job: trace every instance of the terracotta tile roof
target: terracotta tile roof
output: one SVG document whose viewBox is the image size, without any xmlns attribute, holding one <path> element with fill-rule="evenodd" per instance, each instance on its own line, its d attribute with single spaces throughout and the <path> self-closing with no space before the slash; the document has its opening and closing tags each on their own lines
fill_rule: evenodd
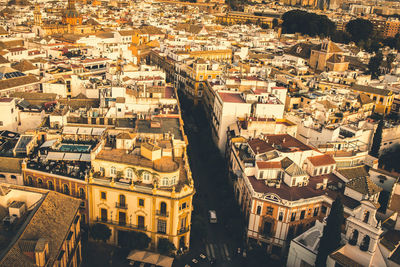
<svg viewBox="0 0 400 267">
<path fill-rule="evenodd" d="M 295 56 L 300 57 L 308 60 L 311 54 L 311 50 L 316 50 L 314 49 L 318 46 L 317 45 L 308 43 L 299 43 L 295 45 L 286 50 L 285 53 Z"/>
<path fill-rule="evenodd" d="M 339 53 L 343 52 L 343 50 L 337 46 L 334 42 L 330 41 L 329 40 L 328 46 L 326 50 L 329 53 Z M 313 49 L 314 50 L 322 51 L 322 44 L 320 44 Z"/>
<path fill-rule="evenodd" d="M 336 162 L 333 158 L 332 156 L 327 155 L 323 154 L 325 155 L 314 156 L 312 157 L 308 157 L 309 161 L 315 166 L 323 166 L 335 164 Z"/>
<path fill-rule="evenodd" d="M 363 93 L 362 93 L 357 96 L 357 100 L 361 105 L 370 104 L 368 103 L 373 103 L 373 100 L 367 95 Z"/>
<path fill-rule="evenodd" d="M 21 60 L 21 61 L 17 63 L 12 66 L 13 68 L 22 72 L 38 69 L 38 68 L 29 61 L 27 60 Z"/>
<path fill-rule="evenodd" d="M 265 135 L 264 140 L 258 138 L 250 140 L 248 143 L 252 150 L 253 150 L 256 154 L 258 150 L 258 154 L 268 152 L 273 150 L 277 150 L 283 152 L 288 152 L 305 151 L 312 150 L 311 146 L 306 145 L 297 139 L 287 134 L 272 134 L 270 135 Z"/>
<path fill-rule="evenodd" d="M 0 90 L 24 86 L 31 84 L 34 84 L 40 81 L 34 76 L 32 75 L 26 75 L 28 76 L 24 76 L 12 78 L 4 80 L 0 80 Z"/>
<path fill-rule="evenodd" d="M 271 161 L 264 162 L 262 161 L 258 161 L 256 162 L 258 169 L 276 169 L 281 168 L 281 162 Z"/>
<path fill-rule="evenodd" d="M 10 63 L 7 59 L 0 55 L 0 64 L 5 64 Z"/>
<path fill-rule="evenodd" d="M 330 190 L 316 189 L 316 185 L 319 183 L 322 183 L 324 178 L 328 178 L 328 185 L 336 185 L 342 180 L 334 174 L 323 175 L 314 177 L 310 177 L 308 186 L 298 187 L 290 187 L 282 182 L 280 188 L 270 187 L 266 185 L 264 180 L 259 180 L 252 176 L 247 177 L 251 185 L 256 192 L 261 193 L 272 193 L 276 194 L 279 198 L 291 201 L 295 201 L 301 199 L 313 198 L 314 197 L 324 195 L 326 194 L 334 200 L 339 192 Z M 359 202 L 350 198 L 346 196 L 343 196 L 343 201 L 344 205 L 349 207 L 352 209 L 358 206 Z"/>
<path fill-rule="evenodd" d="M 257 154 L 260 154 L 274 150 L 276 149 L 271 145 L 264 140 L 257 138 L 249 141 L 248 142 L 249 145 L 253 152 Z"/>
<path fill-rule="evenodd" d="M 352 180 L 347 183 L 346 186 L 353 189 L 354 190 L 363 194 L 372 195 L 373 195 L 383 190 L 383 189 L 375 184 L 367 177 L 360 177 Z"/>
<path fill-rule="evenodd" d="M 349 180 L 352 180 L 361 177 L 365 177 L 369 176 L 368 172 L 365 166 L 355 166 L 357 167 L 352 167 L 340 169 L 338 171 L 339 173 Z"/>
<path fill-rule="evenodd" d="M 359 267 L 363 267 L 364 266 L 356 262 L 350 258 L 343 254 L 339 252 L 335 252 L 330 255 L 330 257 L 333 259 L 338 263 L 343 266 Z"/>
<path fill-rule="evenodd" d="M 377 88 L 371 86 L 367 86 L 355 84 L 351 89 L 357 91 L 374 94 L 378 95 L 387 96 L 392 94 L 392 91 L 387 89 L 383 89 Z"/>
<path fill-rule="evenodd" d="M 53 266 L 54 263 L 62 247 L 62 245 L 70 230 L 70 228 L 79 210 L 81 200 L 70 197 L 53 191 L 49 191 L 37 208 L 37 210 L 33 210 L 33 216 L 26 219 L 31 221 L 29 221 L 24 230 L 12 247 L 8 250 L 0 261 L 0 266 L 17 267 L 36 266 L 31 259 L 24 255 L 22 248 L 26 247 L 26 240 L 38 240 L 39 238 L 43 238 L 47 239 L 49 243 L 48 266 Z"/>
<path fill-rule="evenodd" d="M 21 173 L 21 167 L 22 159 L 17 158 L 5 157 L 1 157 L 0 160 L 0 172 L 7 173 Z"/>
<path fill-rule="evenodd" d="M 119 34 L 122 36 L 131 36 L 135 35 L 136 31 L 132 30 L 121 30 L 123 31 L 119 31 Z"/>
</svg>

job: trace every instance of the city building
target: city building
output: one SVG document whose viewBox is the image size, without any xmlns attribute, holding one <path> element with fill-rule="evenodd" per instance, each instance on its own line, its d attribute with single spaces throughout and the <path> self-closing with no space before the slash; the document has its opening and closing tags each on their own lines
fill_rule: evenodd
<svg viewBox="0 0 400 267">
<path fill-rule="evenodd" d="M 230 144 L 231 149 L 228 157 L 230 169 L 235 181 L 235 196 L 246 218 L 246 234 L 248 242 L 255 242 L 261 244 L 268 252 L 278 255 L 284 254 L 288 247 L 290 238 L 295 236 L 313 226 L 316 220 L 320 220 L 328 214 L 330 205 L 337 194 L 337 189 L 345 184 L 335 175 L 336 163 L 332 157 L 324 154 L 304 144 L 288 134 L 268 134 L 258 138 L 252 139 L 247 141 L 239 138 L 232 138 Z M 354 204 L 350 199 L 348 205 Z"/>
<path fill-rule="evenodd" d="M 116 147 L 109 149 L 105 146 L 95 157 L 92 161 L 94 176 L 89 178 L 90 197 L 90 223 L 100 222 L 109 226 L 113 230 L 109 241 L 114 244 L 124 243 L 125 232 L 134 230 L 146 233 L 151 239 L 151 247 L 156 248 L 160 238 L 167 238 L 179 249 L 185 250 L 189 248 L 192 201 L 194 190 L 188 160 L 185 154 L 185 146 L 179 145 L 179 140 L 161 133 L 156 139 L 150 139 L 141 133 L 135 134 L 121 131 L 116 137 Z M 159 131 L 161 127 L 153 126 L 149 130 Z M 168 124 L 164 119 L 160 124 Z"/>
<path fill-rule="evenodd" d="M 56 192 L 40 189 L 35 189 L 19 186 L 9 185 L 2 183 L 0 187 L 1 194 L 0 199 L 0 205 L 3 211 L 2 220 L 3 224 L 0 233 L 4 242 L 1 248 L 0 266 L 71 266 L 76 267 L 80 266 L 82 261 L 81 246 L 81 239 L 80 216 L 79 211 L 80 201 L 71 197 Z"/>
</svg>

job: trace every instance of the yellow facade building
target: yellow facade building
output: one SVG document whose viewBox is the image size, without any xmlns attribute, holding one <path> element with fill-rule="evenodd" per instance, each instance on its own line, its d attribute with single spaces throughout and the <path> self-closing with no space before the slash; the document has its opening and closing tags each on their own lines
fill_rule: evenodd
<svg viewBox="0 0 400 267">
<path fill-rule="evenodd" d="M 187 95 L 195 100 L 195 104 L 202 97 L 204 89 L 206 85 L 206 81 L 210 80 L 219 79 L 222 74 L 222 69 L 220 65 L 209 62 L 202 58 L 197 58 L 191 65 L 185 64 L 178 66 L 178 70 L 176 76 L 176 85 L 179 89 L 184 91 Z"/>
<path fill-rule="evenodd" d="M 374 104 L 374 112 L 382 114 L 390 114 L 394 99 L 394 95 L 392 91 L 387 89 L 382 89 L 376 88 L 369 86 L 358 85 L 354 85 L 354 86 L 350 88 L 355 92 L 360 94 L 364 94 L 368 96 L 372 101 Z"/>
<path fill-rule="evenodd" d="M 151 247 L 156 248 L 160 238 L 165 238 L 172 242 L 177 249 L 189 249 L 192 203 L 192 199 L 195 192 L 185 148 L 187 144 L 182 140 L 178 141 L 170 137 L 164 137 L 143 142 L 141 138 L 131 133 L 119 133 L 117 137 L 116 147 L 111 149 L 100 146 L 98 154 L 93 156 L 92 165 L 93 171 L 89 179 L 90 211 L 90 223 L 103 223 L 110 227 L 112 234 L 109 242 L 115 244 L 123 243 L 127 231 L 139 231 L 147 234 L 151 239 Z"/>
<path fill-rule="evenodd" d="M 273 22 L 275 18 L 273 17 L 260 16 L 249 13 L 232 11 L 233 12 L 228 12 L 224 14 L 221 14 L 215 15 L 217 23 L 221 23 L 230 25 L 237 24 L 251 23 L 264 24 L 268 25 L 270 29 L 271 28 L 273 27 Z M 280 19 L 278 19 L 278 23 L 282 23 Z"/>
</svg>

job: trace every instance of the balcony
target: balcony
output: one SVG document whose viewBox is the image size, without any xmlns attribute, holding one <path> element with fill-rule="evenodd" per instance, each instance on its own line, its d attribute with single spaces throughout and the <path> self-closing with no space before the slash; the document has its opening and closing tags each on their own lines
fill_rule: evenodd
<svg viewBox="0 0 400 267">
<path fill-rule="evenodd" d="M 183 228 L 182 228 L 178 230 L 178 234 L 183 234 L 189 231 L 189 227 L 185 227 Z"/>
<path fill-rule="evenodd" d="M 119 209 L 127 209 L 127 204 L 126 203 L 122 203 L 116 202 L 116 203 L 115 207 Z"/>
<path fill-rule="evenodd" d="M 169 212 L 165 211 L 156 210 L 156 215 L 158 216 L 165 217 L 169 217 Z"/>
<path fill-rule="evenodd" d="M 106 220 L 102 220 L 98 218 L 97 217 L 96 222 L 101 223 L 109 224 L 111 225 L 120 226 L 137 230 L 147 231 L 147 226 L 143 225 L 137 225 L 128 223 L 123 221 L 110 220 L 104 221 Z"/>
</svg>

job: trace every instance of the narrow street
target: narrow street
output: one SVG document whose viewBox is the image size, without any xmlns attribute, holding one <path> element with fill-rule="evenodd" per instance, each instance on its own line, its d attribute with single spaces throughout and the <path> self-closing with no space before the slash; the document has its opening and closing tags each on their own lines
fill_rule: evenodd
<svg viewBox="0 0 400 267">
<path fill-rule="evenodd" d="M 197 236 L 191 239 L 191 245 L 190 252 L 177 260 L 176 266 L 185 266 L 186 263 L 192 266 L 211 266 L 209 260 L 213 258 L 216 260 L 214 266 L 243 266 L 242 257 L 235 255 L 238 247 L 242 245 L 242 235 L 241 218 L 237 218 L 239 213 L 237 208 L 233 199 L 233 192 L 229 184 L 225 165 L 225 161 L 215 146 L 211 138 L 210 130 L 201 106 L 193 107 L 188 100 L 181 99 L 182 114 L 185 124 L 185 131 L 189 141 L 188 153 L 191 163 L 192 174 L 195 181 L 196 194 L 193 203 L 192 236 Z M 208 216 L 208 210 L 216 210 L 218 223 L 214 224 L 210 224 Z M 204 226 L 200 229 L 196 229 L 196 220 L 200 220 Z M 196 233 L 196 231 L 205 231 L 203 238 L 196 238 L 203 233 Z M 201 259 L 200 254 L 207 256 L 206 260 Z M 191 262 L 194 258 L 200 262 L 197 263 Z"/>
</svg>

